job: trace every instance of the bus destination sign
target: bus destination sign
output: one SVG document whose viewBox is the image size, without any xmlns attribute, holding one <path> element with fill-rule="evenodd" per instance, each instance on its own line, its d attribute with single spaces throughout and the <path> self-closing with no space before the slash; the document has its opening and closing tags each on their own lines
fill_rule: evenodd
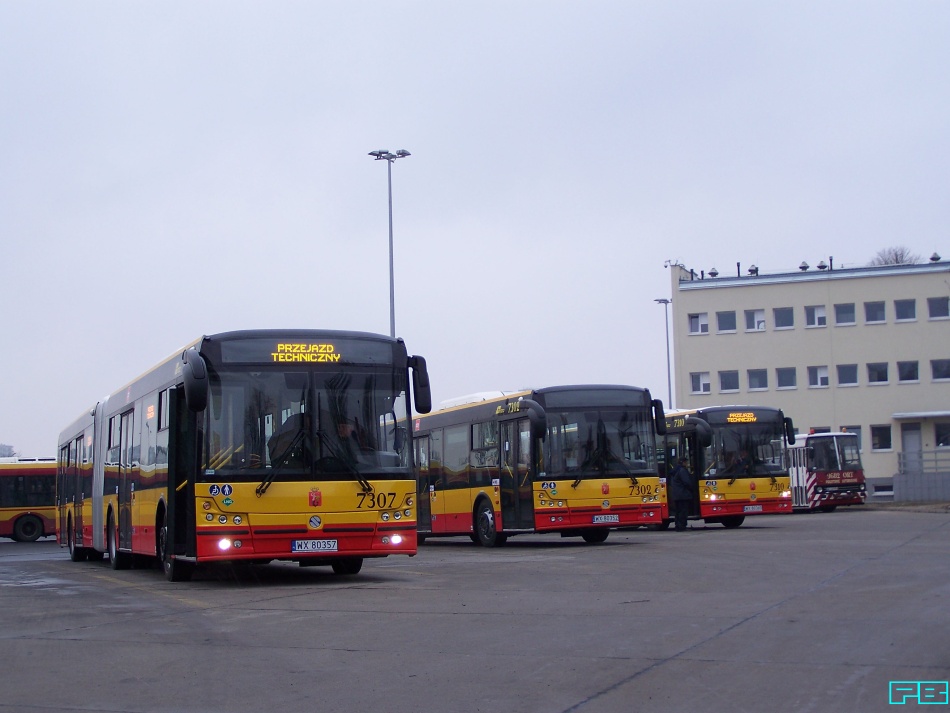
<svg viewBox="0 0 950 713">
<path fill-rule="evenodd" d="M 335 363 L 340 361 L 342 356 L 332 343 L 281 342 L 276 344 L 276 349 L 271 354 L 273 362 L 288 363 L 308 362 L 317 363 Z"/>
<path fill-rule="evenodd" d="M 757 415 L 753 412 L 730 412 L 727 416 L 726 423 L 755 423 L 757 420 Z"/>
</svg>

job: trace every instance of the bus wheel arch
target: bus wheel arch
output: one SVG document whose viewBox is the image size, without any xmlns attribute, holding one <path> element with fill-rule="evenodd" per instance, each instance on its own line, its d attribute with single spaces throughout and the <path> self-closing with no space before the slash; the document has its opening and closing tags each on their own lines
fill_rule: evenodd
<svg viewBox="0 0 950 713">
<path fill-rule="evenodd" d="M 13 532 L 13 539 L 19 542 L 34 542 L 45 533 L 42 521 L 36 516 L 32 514 L 25 514 L 17 519 L 14 525 Z"/>
<path fill-rule="evenodd" d="M 505 544 L 508 536 L 498 532 L 494 509 L 490 500 L 484 496 L 477 499 L 473 512 L 474 532 L 480 545 L 484 547 L 499 547 Z"/>
</svg>

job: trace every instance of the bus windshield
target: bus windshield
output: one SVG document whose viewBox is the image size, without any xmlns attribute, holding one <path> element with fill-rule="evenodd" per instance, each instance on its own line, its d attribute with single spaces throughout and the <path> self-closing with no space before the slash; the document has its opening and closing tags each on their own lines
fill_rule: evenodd
<svg viewBox="0 0 950 713">
<path fill-rule="evenodd" d="M 220 480 L 223 474 L 233 481 L 276 480 L 325 480 L 345 478 L 405 478 L 409 467 L 404 425 L 407 421 L 406 378 L 395 369 L 384 367 L 350 367 L 346 372 L 265 370 L 259 368 L 212 373 L 210 397 L 202 442 L 202 476 L 209 481 Z"/>
<path fill-rule="evenodd" d="M 738 478 L 770 475 L 783 470 L 783 424 L 780 419 L 772 422 L 766 421 L 728 425 L 711 425 L 713 435 L 711 444 L 706 449 L 707 474 Z"/>
<path fill-rule="evenodd" d="M 810 449 L 810 465 L 814 470 L 828 471 L 861 469 L 861 462 L 856 437 L 849 437 L 835 436 L 824 438 L 809 438 L 808 445 Z"/>
<path fill-rule="evenodd" d="M 544 444 L 544 479 L 569 477 L 577 479 L 598 478 L 608 475 L 619 476 L 654 475 L 656 468 L 656 457 L 654 447 L 654 427 L 649 408 L 611 408 L 568 410 L 547 409 L 548 432 Z"/>
</svg>

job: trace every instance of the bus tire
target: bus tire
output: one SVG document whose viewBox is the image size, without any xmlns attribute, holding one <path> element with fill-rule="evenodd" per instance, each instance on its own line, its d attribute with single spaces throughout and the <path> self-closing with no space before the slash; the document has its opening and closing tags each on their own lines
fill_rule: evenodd
<svg viewBox="0 0 950 713">
<path fill-rule="evenodd" d="M 835 512 L 837 505 L 823 505 L 818 508 L 821 512 L 826 513 Z"/>
<path fill-rule="evenodd" d="M 168 517 L 167 510 L 161 509 L 161 517 L 156 532 L 156 552 L 159 565 L 163 569 L 166 579 L 171 582 L 181 582 L 190 580 L 194 569 L 193 563 L 177 559 L 173 556 L 169 549 L 168 526 Z"/>
<path fill-rule="evenodd" d="M 72 519 L 71 516 L 68 520 L 67 537 L 68 548 L 71 561 L 76 562 L 86 561 L 87 557 L 87 553 L 85 549 L 76 545 L 75 536 Z"/>
<path fill-rule="evenodd" d="M 506 542 L 507 536 L 498 532 L 496 526 L 496 521 L 493 508 L 491 504 L 488 500 L 483 498 L 477 503 L 475 514 L 475 532 L 479 544 L 484 547 L 500 547 Z"/>
<path fill-rule="evenodd" d="M 13 535 L 13 539 L 19 542 L 33 542 L 43 535 L 43 523 L 35 515 L 25 515 L 18 519 L 14 526 Z"/>
<path fill-rule="evenodd" d="M 585 542 L 591 544 L 601 543 L 607 540 L 610 530 L 605 527 L 603 528 L 595 528 L 584 530 L 582 533 L 582 537 Z"/>
<path fill-rule="evenodd" d="M 724 516 L 720 521 L 723 526 L 728 529 L 734 529 L 740 527 L 744 521 L 745 516 L 741 515 Z"/>
<path fill-rule="evenodd" d="M 355 575 L 359 573 L 362 567 L 363 562 L 363 558 L 359 557 L 346 557 L 335 561 L 331 564 L 334 574 L 343 576 L 350 575 Z"/>
<path fill-rule="evenodd" d="M 118 548 L 118 534 L 113 514 L 110 512 L 108 518 L 107 532 L 109 561 L 113 570 L 121 570 L 128 569 L 130 565 L 130 557 L 125 553 L 120 552 Z"/>
</svg>

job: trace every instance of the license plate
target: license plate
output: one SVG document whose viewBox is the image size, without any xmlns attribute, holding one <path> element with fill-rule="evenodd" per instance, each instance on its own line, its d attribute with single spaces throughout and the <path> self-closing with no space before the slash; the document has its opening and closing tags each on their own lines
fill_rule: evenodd
<svg viewBox="0 0 950 713">
<path fill-rule="evenodd" d="M 602 515 L 593 515 L 593 524 L 612 523 L 619 523 L 619 515 L 615 514 L 606 514 Z"/>
<path fill-rule="evenodd" d="M 293 540 L 291 549 L 293 553 L 306 552 L 334 552 L 338 551 L 338 541 L 335 539 L 312 539 L 308 540 Z"/>
<path fill-rule="evenodd" d="M 744 512 L 762 512 L 762 505 L 745 505 L 744 508 Z"/>
</svg>

